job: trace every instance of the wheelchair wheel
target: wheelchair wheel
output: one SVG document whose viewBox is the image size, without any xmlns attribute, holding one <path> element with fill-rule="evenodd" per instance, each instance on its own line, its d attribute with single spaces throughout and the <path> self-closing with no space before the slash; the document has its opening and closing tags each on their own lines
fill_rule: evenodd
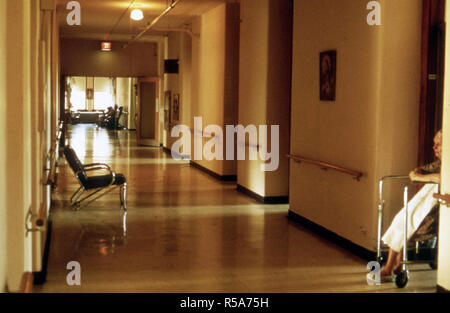
<svg viewBox="0 0 450 313">
<path fill-rule="evenodd" d="M 396 274 L 395 283 L 398 288 L 403 288 L 406 286 L 409 279 L 409 271 L 401 271 L 397 276 Z"/>
<path fill-rule="evenodd" d="M 430 262 L 429 265 L 431 269 L 436 270 L 437 268 L 437 263 L 435 262 Z"/>
</svg>

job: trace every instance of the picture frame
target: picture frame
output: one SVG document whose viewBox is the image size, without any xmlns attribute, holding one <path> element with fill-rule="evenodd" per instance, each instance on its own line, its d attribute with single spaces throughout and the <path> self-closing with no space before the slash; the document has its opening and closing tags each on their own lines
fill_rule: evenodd
<svg viewBox="0 0 450 313">
<path fill-rule="evenodd" d="M 171 106 L 171 91 L 165 91 L 164 104 L 164 126 L 166 130 L 169 130 L 171 121 L 170 120 L 171 116 L 170 112 Z"/>
<path fill-rule="evenodd" d="M 320 100 L 325 101 L 335 101 L 336 95 L 336 62 L 337 50 L 328 50 L 320 53 L 319 74 L 320 72 Z"/>
<path fill-rule="evenodd" d="M 180 96 L 179 94 L 174 94 L 172 103 L 171 114 L 171 123 L 179 123 L 180 121 L 180 104 L 179 100 Z"/>
<path fill-rule="evenodd" d="M 94 96 L 94 92 L 93 88 L 87 88 L 86 91 L 86 99 L 89 100 L 93 100 Z"/>
</svg>

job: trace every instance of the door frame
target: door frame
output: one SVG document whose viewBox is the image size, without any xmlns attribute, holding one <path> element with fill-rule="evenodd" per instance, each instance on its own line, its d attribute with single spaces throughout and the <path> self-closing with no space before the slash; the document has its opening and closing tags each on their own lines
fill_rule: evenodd
<svg viewBox="0 0 450 313">
<path fill-rule="evenodd" d="M 136 110 L 137 116 L 137 123 L 136 127 L 137 137 L 137 145 L 152 146 L 159 146 L 159 110 L 160 92 L 159 88 L 160 78 L 158 77 L 138 77 L 137 82 L 137 106 Z M 156 109 L 155 116 L 155 139 L 141 138 L 141 91 L 140 86 L 142 82 L 153 82 L 157 85 L 155 86 L 156 96 L 156 101 L 155 105 Z"/>
<path fill-rule="evenodd" d="M 419 138 L 418 149 L 418 165 L 422 165 L 430 162 L 434 160 L 433 145 L 433 139 L 436 132 L 442 127 L 443 89 L 443 80 L 445 44 L 445 0 L 423 0 L 421 56 L 421 88 L 419 118 L 419 130 L 418 134 Z"/>
</svg>

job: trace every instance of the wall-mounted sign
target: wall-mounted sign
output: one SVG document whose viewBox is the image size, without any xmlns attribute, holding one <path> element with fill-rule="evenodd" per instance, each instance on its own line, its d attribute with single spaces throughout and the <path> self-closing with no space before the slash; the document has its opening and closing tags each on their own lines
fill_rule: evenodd
<svg viewBox="0 0 450 313">
<path fill-rule="evenodd" d="M 101 45 L 101 50 L 104 51 L 111 51 L 112 47 L 112 46 L 111 42 L 102 42 Z"/>
</svg>

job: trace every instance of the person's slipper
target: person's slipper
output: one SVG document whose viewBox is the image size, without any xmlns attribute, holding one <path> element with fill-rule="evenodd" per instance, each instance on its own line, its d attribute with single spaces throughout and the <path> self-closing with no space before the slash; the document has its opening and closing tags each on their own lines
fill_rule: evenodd
<svg viewBox="0 0 450 313">
<path fill-rule="evenodd" d="M 381 276 L 380 274 L 380 283 L 394 282 L 396 276 L 394 275 L 385 275 Z M 376 285 L 376 274 L 371 272 L 372 273 L 367 273 L 366 277 L 368 282 L 374 282 Z"/>
<path fill-rule="evenodd" d="M 396 281 L 395 280 L 396 275 L 382 275 L 380 279 L 382 283 L 392 282 Z"/>
<path fill-rule="evenodd" d="M 394 270 L 394 272 L 393 270 L 394 275 L 399 275 L 403 270 L 403 265 L 401 264 L 397 266 Z"/>
</svg>

